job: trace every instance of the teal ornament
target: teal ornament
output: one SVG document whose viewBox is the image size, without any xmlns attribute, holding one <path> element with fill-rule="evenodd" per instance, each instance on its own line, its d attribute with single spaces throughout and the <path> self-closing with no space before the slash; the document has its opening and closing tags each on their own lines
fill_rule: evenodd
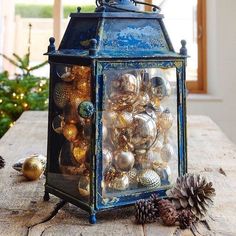
<svg viewBox="0 0 236 236">
<path fill-rule="evenodd" d="M 92 114 L 93 116 L 95 109 L 94 111 L 94 107 L 92 103 L 88 101 L 84 101 L 80 103 L 78 107 L 78 114 L 83 118 L 88 118 L 92 117 Z"/>
</svg>

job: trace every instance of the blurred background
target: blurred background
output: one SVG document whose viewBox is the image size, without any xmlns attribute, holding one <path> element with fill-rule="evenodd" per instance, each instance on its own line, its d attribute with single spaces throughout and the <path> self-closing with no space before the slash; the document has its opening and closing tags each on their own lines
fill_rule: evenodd
<svg viewBox="0 0 236 236">
<path fill-rule="evenodd" d="M 188 113 L 198 115 L 208 115 L 218 124 L 232 141 L 236 143 L 236 111 L 234 102 L 236 98 L 236 73 L 234 68 L 236 64 L 236 29 L 233 25 L 236 20 L 236 0 L 146 0 L 146 2 L 160 5 L 165 16 L 165 23 L 174 47 L 178 53 L 181 39 L 187 39 L 188 54 L 191 56 L 188 62 L 187 79 L 187 84 L 189 92 L 188 99 Z M 95 8 L 95 0 L 0 0 L 0 100 L 0 138 L 24 110 L 47 110 L 48 82 L 49 67 L 46 62 L 47 58 L 43 54 L 47 49 L 49 37 L 54 36 L 58 45 L 69 21 L 69 14 L 76 11 L 77 6 L 82 6 L 82 12 L 92 12 Z M 145 10 L 151 10 L 147 6 Z"/>
</svg>

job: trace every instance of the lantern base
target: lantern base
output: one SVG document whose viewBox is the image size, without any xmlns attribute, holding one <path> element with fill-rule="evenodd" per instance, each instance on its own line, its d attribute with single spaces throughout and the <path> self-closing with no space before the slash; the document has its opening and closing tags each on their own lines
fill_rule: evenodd
<svg viewBox="0 0 236 236">
<path fill-rule="evenodd" d="M 97 220 L 96 218 L 96 214 L 92 213 L 94 214 L 90 214 L 89 219 L 90 224 L 96 224 Z"/>
<path fill-rule="evenodd" d="M 48 192 L 45 191 L 43 199 L 45 201 L 49 201 L 50 200 L 50 196 Z"/>
</svg>

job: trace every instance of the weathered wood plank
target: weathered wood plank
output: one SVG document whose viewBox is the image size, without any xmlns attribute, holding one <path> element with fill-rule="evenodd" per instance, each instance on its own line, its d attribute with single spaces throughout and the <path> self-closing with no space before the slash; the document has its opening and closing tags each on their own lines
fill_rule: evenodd
<svg viewBox="0 0 236 236">
<path fill-rule="evenodd" d="M 50 202 L 43 202 L 42 199 L 44 190 L 43 186 L 44 178 L 35 182 L 28 182 L 10 167 L 18 159 L 33 153 L 39 153 L 46 154 L 47 122 L 47 112 L 26 112 L 0 141 L 0 153 L 6 160 L 6 167 L 0 171 L 0 189 L 1 193 L 0 198 L 0 235 L 29 235 L 33 236 L 42 235 L 127 235 L 154 235 L 191 236 L 194 234 L 189 230 L 181 231 L 176 227 L 165 227 L 157 223 L 143 226 L 134 224 L 133 208 L 127 208 L 98 214 L 98 224 L 93 226 L 89 225 L 87 218 L 87 214 L 71 204 L 61 205 L 60 200 L 52 196 Z M 194 235 L 222 235 L 231 236 L 236 235 L 236 230 L 234 226 L 236 223 L 236 206 L 235 202 L 236 190 L 236 172 L 234 171 L 236 167 L 236 148 L 210 119 L 206 117 L 196 116 L 189 118 L 188 142 L 189 144 L 189 172 L 200 172 L 214 182 L 217 193 L 215 200 L 215 206 L 211 209 L 209 218 L 207 221 L 212 231 L 208 230 L 205 224 L 199 224 Z"/>
</svg>

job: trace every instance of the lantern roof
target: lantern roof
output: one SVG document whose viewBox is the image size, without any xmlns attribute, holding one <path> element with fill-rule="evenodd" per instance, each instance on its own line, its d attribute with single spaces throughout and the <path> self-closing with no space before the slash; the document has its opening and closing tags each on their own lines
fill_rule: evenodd
<svg viewBox="0 0 236 236">
<path fill-rule="evenodd" d="M 106 1 L 98 0 L 97 3 L 98 6 L 94 13 L 80 13 L 81 8 L 78 8 L 78 12 L 70 14 L 71 18 L 58 50 L 54 50 L 53 42 L 55 42 L 51 39 L 48 53 L 46 55 L 58 57 L 95 58 L 105 59 L 118 58 L 116 59 L 129 58 L 135 59 L 142 58 L 182 58 L 186 56 L 181 53 L 179 54 L 175 52 L 163 22 L 163 15 L 159 13 L 159 7 L 150 4 L 153 8 L 154 12 L 141 12 L 133 0 L 120 0 Z"/>
</svg>

